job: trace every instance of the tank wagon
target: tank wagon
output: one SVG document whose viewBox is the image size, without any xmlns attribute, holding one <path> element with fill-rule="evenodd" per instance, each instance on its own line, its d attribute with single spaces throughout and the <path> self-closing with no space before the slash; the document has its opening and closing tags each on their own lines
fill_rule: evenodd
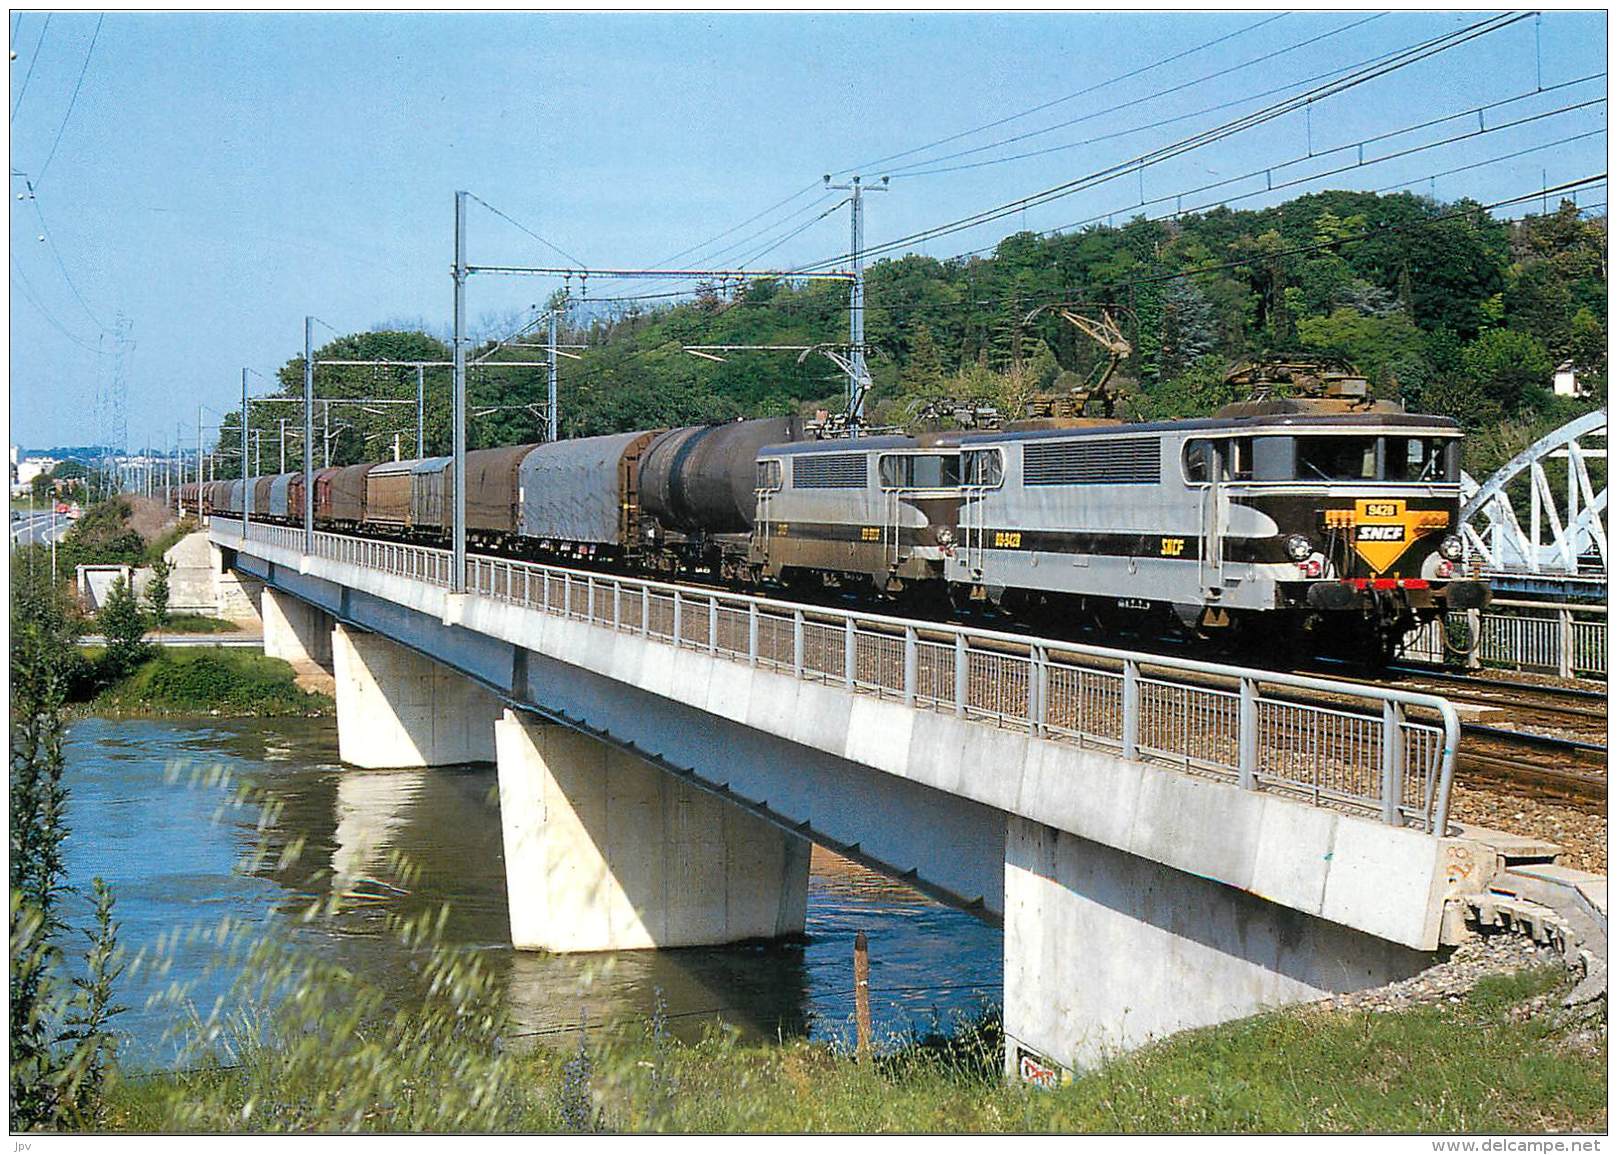
<svg viewBox="0 0 1617 1155">
<path fill-rule="evenodd" d="M 1448 419 L 1385 409 L 1331 411 L 1275 403 L 1233 406 L 1210 418 L 1154 423 L 1088 422 L 1064 427 L 805 441 L 795 422 L 777 418 L 475 451 L 467 455 L 467 537 L 482 548 L 515 556 L 591 563 L 665 575 L 700 574 L 736 585 L 832 586 L 927 606 L 989 603 L 1036 626 L 1097 625 L 1112 634 L 1181 629 L 1206 638 L 1277 637 L 1287 630 L 1307 649 L 1350 648 L 1385 658 L 1409 629 L 1441 613 L 1486 605 L 1488 588 L 1463 574 L 1459 522 L 1460 429 Z M 444 545 L 453 522 L 452 461 L 432 458 L 325 470 L 315 477 L 318 528 Z M 284 475 L 256 485 L 254 516 L 298 524 L 303 511 Z M 207 502 L 222 512 L 240 514 L 241 482 L 210 486 Z"/>
</svg>

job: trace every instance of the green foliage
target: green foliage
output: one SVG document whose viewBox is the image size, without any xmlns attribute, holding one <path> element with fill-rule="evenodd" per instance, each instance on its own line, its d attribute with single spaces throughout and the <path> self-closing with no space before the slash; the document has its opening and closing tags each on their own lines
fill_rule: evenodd
<svg viewBox="0 0 1617 1155">
<path fill-rule="evenodd" d="M 48 570 L 13 554 L 11 626 L 10 897 L 9 949 L 10 1115 L 14 1131 L 93 1126 L 99 1121 L 108 1066 L 115 1052 L 110 1020 L 123 1009 L 113 1001 L 113 984 L 122 969 L 111 893 L 98 878 L 94 883 L 95 929 L 85 932 L 90 941 L 85 974 L 64 982 L 59 937 L 67 925 L 61 906 L 67 893 L 62 846 L 69 833 L 65 821 L 67 793 L 62 781 L 64 714 L 79 628 L 60 587 L 50 580 Z"/>
<path fill-rule="evenodd" d="M 1395 395 L 1400 374 L 1420 374 L 1426 355 L 1426 339 L 1405 314 L 1395 312 L 1379 316 L 1340 306 L 1327 316 L 1305 317 L 1297 322 L 1298 339 L 1303 348 L 1312 352 L 1343 357 L 1357 366 L 1377 387 L 1381 395 Z"/>
<path fill-rule="evenodd" d="M 1498 406 L 1506 415 L 1513 415 L 1547 400 L 1554 364 L 1548 352 L 1538 340 L 1529 334 L 1510 330 L 1495 329 L 1484 333 L 1464 347 L 1461 358 L 1463 375 L 1481 395 Z"/>
<path fill-rule="evenodd" d="M 169 617 L 167 627 L 170 633 L 193 634 L 207 634 L 239 632 L 240 626 L 235 622 L 229 620 L 202 614 L 177 614 Z"/>
<path fill-rule="evenodd" d="M 146 590 L 146 598 L 153 624 L 161 631 L 169 618 L 169 599 L 170 595 L 169 578 L 171 567 L 160 555 L 152 565 L 152 575 Z"/>
<path fill-rule="evenodd" d="M 225 1066 L 115 1087 L 108 1117 L 114 1129 L 203 1131 L 608 1130 L 633 1133 L 932 1132 L 1285 1133 L 1603 1131 L 1606 1125 L 1604 1048 L 1575 1041 L 1588 1023 L 1552 1008 L 1567 979 L 1556 967 L 1485 981 L 1461 1002 L 1385 1013 L 1297 1008 L 1181 1034 L 1107 1062 L 1052 1090 L 1005 1083 L 1000 1076 L 1001 1033 L 992 1014 L 958 1023 L 947 1033 L 890 1040 L 874 1064 L 834 1047 L 801 1041 L 745 1047 L 721 1029 L 690 1045 L 671 1044 L 653 1025 L 640 1039 L 590 1032 L 568 1050 L 537 1049 L 520 1057 L 492 1043 L 503 1024 L 483 1001 L 494 994 L 468 960 L 433 953 L 431 968 L 440 979 L 420 1011 L 383 1018 L 367 985 L 332 968 L 297 967 L 264 955 L 265 984 L 286 993 L 273 1017 L 226 1028 Z"/>
<path fill-rule="evenodd" d="M 1116 378 L 1168 399 L 1150 408 L 1180 412 L 1199 391 L 1202 359 L 1216 356 L 1226 365 L 1254 355 L 1310 349 L 1351 355 L 1388 395 L 1397 387 L 1408 402 L 1458 415 L 1477 427 L 1534 403 L 1516 386 L 1479 398 L 1458 350 L 1483 333 L 1527 334 L 1556 361 L 1572 357 L 1592 384 L 1605 379 L 1605 219 L 1585 219 L 1571 206 L 1512 224 L 1466 201 L 1445 205 L 1414 194 L 1327 191 L 1255 211 L 1219 209 L 1166 221 L 1137 220 L 1062 234 L 1019 233 L 1002 241 L 991 255 L 942 261 L 917 255 L 877 262 L 867 272 L 867 338 L 872 345 L 873 413 L 905 415 L 925 397 L 1006 398 L 1002 411 L 1015 417 L 1026 394 L 1086 381 L 1107 355 L 1053 309 L 1027 319 L 1036 304 L 1081 302 L 1113 309 L 1134 348 Z M 778 352 L 732 352 L 720 364 L 684 353 L 693 344 L 811 345 L 840 339 L 846 331 L 846 287 L 838 282 L 757 283 L 663 308 L 580 306 L 561 339 L 589 346 L 560 375 L 561 429 L 569 437 L 841 406 L 846 378 L 827 358 Z M 534 441 L 539 419 L 526 408 L 546 399 L 544 370 L 484 368 L 469 373 L 471 408 L 509 406 L 472 419 L 468 434 L 473 447 Z M 333 408 L 333 462 L 376 460 L 413 415 L 403 406 L 368 414 L 357 405 Z M 316 352 L 320 358 L 448 358 L 446 345 L 421 332 L 377 332 L 340 337 Z M 413 370 L 330 367 L 319 370 L 322 396 L 415 398 Z M 427 370 L 427 453 L 446 453 L 449 441 L 448 372 Z M 301 397 L 302 362 L 294 358 L 280 372 L 285 395 Z M 253 420 L 271 439 L 280 408 L 265 404 Z M 491 360 L 516 359 L 521 350 L 500 350 Z"/>
<path fill-rule="evenodd" d="M 128 498 L 120 496 L 90 506 L 63 537 L 58 548 L 60 569 L 65 574 L 72 574 L 78 565 L 141 565 L 146 558 L 146 546 L 140 535 L 128 526 L 132 510 Z"/>
<path fill-rule="evenodd" d="M 96 617 L 97 627 L 106 640 L 105 668 L 111 677 L 121 677 L 131 672 L 152 652 L 143 640 L 147 624 L 127 581 L 120 575 L 110 586 L 105 602 Z"/>
<path fill-rule="evenodd" d="M 112 711 L 153 714 L 190 714 L 215 712 L 237 716 L 308 716 L 331 713 L 332 703 L 329 697 L 304 691 L 296 683 L 295 673 L 287 662 L 247 651 L 199 648 L 188 650 L 159 650 L 125 678 L 103 691 L 95 700 L 95 708 Z"/>
<path fill-rule="evenodd" d="M 1131 409 L 1140 418 L 1150 420 L 1202 415 L 1240 398 L 1240 390 L 1225 383 L 1226 366 L 1222 357 L 1210 354 L 1202 357 L 1180 374 L 1170 379 L 1162 381 L 1139 396 L 1130 398 Z"/>
</svg>

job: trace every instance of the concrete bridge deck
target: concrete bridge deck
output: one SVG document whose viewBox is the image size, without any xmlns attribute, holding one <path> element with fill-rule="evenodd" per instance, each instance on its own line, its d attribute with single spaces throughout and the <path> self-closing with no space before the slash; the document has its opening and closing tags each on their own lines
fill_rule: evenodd
<svg viewBox="0 0 1617 1155">
<path fill-rule="evenodd" d="M 318 659 L 326 646 L 335 672 L 343 759 L 362 765 L 423 765 L 490 758 L 499 764 L 513 940 L 519 946 L 567 950 L 679 945 L 801 932 L 809 838 L 1005 924 L 1007 1057 L 1073 1067 L 1164 1033 L 1412 974 L 1463 932 L 1461 896 L 1480 892 L 1509 863 L 1490 843 L 1445 821 L 1459 719 L 1442 699 L 712 592 L 489 558 L 469 558 L 469 593 L 448 590 L 448 552 L 320 533 L 306 556 L 302 530 L 214 519 L 209 532 L 225 563 L 264 582 L 266 651 Z"/>
</svg>

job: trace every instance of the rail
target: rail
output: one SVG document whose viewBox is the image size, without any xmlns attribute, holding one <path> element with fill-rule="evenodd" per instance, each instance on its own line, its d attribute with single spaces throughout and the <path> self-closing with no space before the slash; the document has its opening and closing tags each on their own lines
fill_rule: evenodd
<svg viewBox="0 0 1617 1155">
<path fill-rule="evenodd" d="M 1453 706 L 1437 696 L 1028 637 L 957 625 L 923 622 L 472 554 L 467 560 L 468 592 L 767 669 L 1046 738 L 1104 750 L 1311 802 L 1372 815 L 1391 824 L 1443 831 L 1461 727 Z M 449 585 L 450 555 L 446 550 L 318 532 L 314 556 L 443 587 Z M 254 523 L 248 539 L 302 555 L 303 530 Z M 211 531 L 222 544 L 244 545 L 240 523 L 214 515 Z"/>
<path fill-rule="evenodd" d="M 1606 606 L 1519 600 L 1495 599 L 1492 611 L 1452 617 L 1446 627 L 1442 619 L 1434 620 L 1411 634 L 1404 648 L 1404 657 L 1436 663 L 1482 665 L 1554 674 L 1564 678 L 1605 676 L 1608 672 Z"/>
</svg>

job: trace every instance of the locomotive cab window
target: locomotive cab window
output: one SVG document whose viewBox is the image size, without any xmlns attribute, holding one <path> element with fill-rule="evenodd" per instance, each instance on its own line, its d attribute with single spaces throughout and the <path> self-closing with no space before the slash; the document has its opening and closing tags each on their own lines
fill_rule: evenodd
<svg viewBox="0 0 1617 1155">
<path fill-rule="evenodd" d="M 1253 439 L 1247 437 L 1214 440 L 1198 439 L 1187 442 L 1184 452 L 1184 471 L 1187 482 L 1194 484 L 1205 484 L 1215 479 L 1222 481 L 1244 481 L 1253 479 Z"/>
<path fill-rule="evenodd" d="M 882 489 L 931 489 L 954 488 L 960 486 L 960 454 L 883 454 L 879 460 L 879 473 Z"/>
<path fill-rule="evenodd" d="M 970 450 L 963 454 L 963 469 L 964 483 L 969 486 L 990 488 L 999 487 L 1003 483 L 1004 469 L 1003 456 L 998 449 Z"/>
<path fill-rule="evenodd" d="M 1388 437 L 1386 441 L 1386 461 L 1385 480 L 1428 483 L 1458 480 L 1458 467 L 1457 452 L 1450 453 L 1451 446 L 1457 450 L 1458 440 L 1450 438 L 1422 437 Z"/>
<path fill-rule="evenodd" d="M 1299 479 L 1335 481 L 1376 480 L 1378 476 L 1377 448 L 1379 438 L 1360 436 L 1318 436 L 1298 438 L 1297 471 Z"/>
<path fill-rule="evenodd" d="M 760 491 L 776 491 L 782 489 L 782 463 L 778 460 L 770 460 L 757 461 L 755 488 Z"/>
</svg>

